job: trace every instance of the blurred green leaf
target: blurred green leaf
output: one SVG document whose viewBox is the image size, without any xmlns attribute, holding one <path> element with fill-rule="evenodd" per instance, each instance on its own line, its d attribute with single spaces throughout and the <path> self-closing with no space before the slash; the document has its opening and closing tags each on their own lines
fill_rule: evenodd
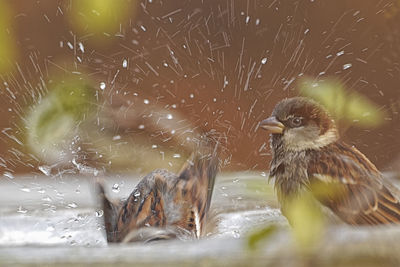
<svg viewBox="0 0 400 267">
<path fill-rule="evenodd" d="M 13 32 L 11 28 L 11 23 L 12 13 L 10 7 L 6 1 L 0 1 L 0 73 L 10 71 L 16 59 L 16 54 L 17 52 L 15 48 L 15 42 Z"/>
<path fill-rule="evenodd" d="M 96 100 L 95 95 L 96 92 L 93 87 L 89 85 L 87 81 L 83 80 L 72 79 L 70 80 L 59 82 L 49 96 L 56 107 L 64 113 L 71 114 L 75 119 L 80 120 L 89 112 L 93 109 Z"/>
<path fill-rule="evenodd" d="M 286 210 L 286 215 L 292 227 L 292 232 L 295 239 L 298 245 L 298 248 L 302 251 L 306 251 L 313 248 L 315 244 L 319 241 L 323 234 L 325 227 L 325 219 L 323 215 L 319 205 L 316 201 L 311 193 L 306 192 L 290 200 Z"/>
<path fill-rule="evenodd" d="M 78 130 L 78 126 L 82 120 L 85 120 L 95 109 L 95 96 L 96 90 L 91 87 L 86 80 L 70 79 L 65 81 L 56 82 L 53 90 L 38 103 L 33 108 L 26 119 L 27 137 L 27 142 L 32 151 L 41 158 L 48 162 L 61 161 L 65 152 L 76 134 Z"/>
<path fill-rule="evenodd" d="M 106 42 L 105 35 L 111 36 L 120 31 L 121 25 L 128 21 L 129 18 L 133 19 L 136 12 L 137 0 L 112 0 L 114 1 L 106 0 L 73 0 L 71 3 L 71 9 L 68 18 L 74 29 L 82 34 L 95 34 L 95 41 L 100 41 L 101 45 L 105 40 Z"/>
<path fill-rule="evenodd" d="M 305 96 L 312 98 L 323 105 L 334 116 L 336 120 L 343 121 L 350 123 L 354 123 L 361 127 L 376 127 L 380 125 L 384 122 L 385 112 L 379 109 L 379 107 L 371 101 L 362 95 L 356 92 L 348 93 L 345 89 L 342 83 L 334 79 L 330 79 L 323 81 L 314 82 L 311 78 L 305 78 L 300 81 L 299 85 L 300 93 Z"/>
<path fill-rule="evenodd" d="M 250 234 L 247 240 L 247 244 L 249 249 L 254 250 L 256 249 L 258 244 L 262 241 L 265 241 L 269 239 L 278 229 L 278 228 L 276 225 L 272 224 Z"/>
<path fill-rule="evenodd" d="M 264 194 L 273 195 L 274 193 L 274 191 L 273 186 L 267 183 L 267 179 L 263 180 L 261 180 L 257 178 L 257 179 L 245 179 L 246 187 L 249 191 L 256 192 L 260 192 Z"/>
</svg>

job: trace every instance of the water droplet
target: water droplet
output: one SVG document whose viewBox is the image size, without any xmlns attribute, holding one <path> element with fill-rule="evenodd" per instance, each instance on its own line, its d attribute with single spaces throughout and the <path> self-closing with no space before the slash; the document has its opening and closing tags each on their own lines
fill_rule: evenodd
<svg viewBox="0 0 400 267">
<path fill-rule="evenodd" d="M 68 204 L 67 207 L 70 208 L 76 208 L 79 206 L 74 202 L 72 202 Z"/>
<path fill-rule="evenodd" d="M 343 70 L 344 70 L 348 69 L 352 67 L 352 64 L 350 63 L 346 64 L 343 65 Z"/>
<path fill-rule="evenodd" d="M 142 194 L 138 191 L 135 191 L 134 194 L 135 197 L 138 197 Z"/>
<path fill-rule="evenodd" d="M 266 64 L 267 63 L 267 59 L 265 56 L 261 61 L 262 64 Z"/>
<path fill-rule="evenodd" d="M 12 173 L 9 172 L 5 172 L 4 171 L 3 176 L 10 179 L 14 179 L 14 177 Z"/>
<path fill-rule="evenodd" d="M 115 141 L 116 140 L 120 140 L 121 138 L 121 136 L 119 135 L 117 135 L 115 136 L 111 139 Z"/>
<path fill-rule="evenodd" d="M 101 210 L 97 210 L 95 213 L 95 216 L 98 217 L 102 217 L 104 215 L 104 211 L 100 209 Z"/>
<path fill-rule="evenodd" d="M 30 188 L 27 188 L 26 186 L 22 186 L 24 187 L 20 188 L 21 191 L 26 192 L 31 192 Z"/>
<path fill-rule="evenodd" d="M 45 189 L 41 188 L 40 187 L 37 191 L 38 193 L 43 194 L 46 192 Z"/>
<path fill-rule="evenodd" d="M 175 154 L 174 153 L 173 158 L 180 158 L 182 156 L 179 154 Z"/>
<path fill-rule="evenodd" d="M 224 76 L 225 81 L 224 79 L 224 87 L 226 87 L 229 83 L 229 81 L 225 79 L 227 78 L 225 77 Z"/>
<path fill-rule="evenodd" d="M 338 56 L 340 56 L 344 54 L 344 50 L 340 51 L 335 54 Z"/>
<path fill-rule="evenodd" d="M 233 230 L 233 232 L 232 233 L 234 238 L 240 238 L 240 234 L 239 230 Z"/>
<path fill-rule="evenodd" d="M 78 43 L 79 49 L 79 51 L 80 49 L 82 53 L 86 52 L 84 50 L 84 45 L 80 42 Z"/>
<path fill-rule="evenodd" d="M 107 87 L 106 86 L 105 82 L 101 82 L 100 85 L 100 89 L 103 90 Z"/>
<path fill-rule="evenodd" d="M 261 176 L 266 177 L 267 176 L 266 172 L 261 172 Z"/>
<path fill-rule="evenodd" d="M 167 118 L 168 120 L 172 120 L 173 119 L 173 115 L 171 114 L 167 114 Z"/>
<path fill-rule="evenodd" d="M 152 145 L 153 150 L 154 149 L 157 148 L 157 145 Z"/>
<path fill-rule="evenodd" d="M 44 197 L 43 196 L 42 201 L 48 202 L 52 202 L 52 199 L 48 196 Z"/>
<path fill-rule="evenodd" d="M 44 165 L 40 166 L 38 168 L 41 172 L 47 176 L 50 176 L 51 172 L 51 167 Z"/>
<path fill-rule="evenodd" d="M 127 68 L 128 64 L 128 61 L 125 59 L 124 58 L 122 65 L 123 68 Z"/>
<path fill-rule="evenodd" d="M 150 103 L 148 99 L 144 99 L 144 104 L 149 104 Z"/>
<path fill-rule="evenodd" d="M 189 96 L 190 98 L 194 98 L 194 94 L 190 94 Z"/>
<path fill-rule="evenodd" d="M 17 210 L 18 213 L 26 214 L 27 213 L 27 209 L 26 209 L 21 206 L 19 206 Z"/>
<path fill-rule="evenodd" d="M 255 25 L 259 25 L 260 23 L 260 19 L 257 18 L 255 24 Z"/>
<path fill-rule="evenodd" d="M 146 127 L 142 124 L 137 127 L 140 129 L 144 129 Z"/>
<path fill-rule="evenodd" d="M 118 193 L 120 190 L 119 184 L 117 183 L 115 183 L 112 187 L 112 191 L 116 193 Z"/>
</svg>

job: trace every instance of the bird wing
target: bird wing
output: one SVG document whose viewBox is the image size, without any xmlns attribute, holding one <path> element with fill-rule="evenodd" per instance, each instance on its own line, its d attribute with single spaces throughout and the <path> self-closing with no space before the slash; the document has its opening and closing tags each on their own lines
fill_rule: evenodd
<svg viewBox="0 0 400 267">
<path fill-rule="evenodd" d="M 208 213 L 211 203 L 211 199 L 218 167 L 218 152 L 211 147 L 207 146 L 203 146 L 194 153 L 191 159 L 183 166 L 175 187 L 174 202 L 183 202 L 187 206 L 181 219 L 175 224 L 178 226 L 189 231 L 194 233 L 197 238 L 199 238 L 203 232 Z"/>
<path fill-rule="evenodd" d="M 115 242 L 121 242 L 127 236 L 129 232 L 136 230 L 144 226 L 163 227 L 165 226 L 167 221 L 164 207 L 165 205 L 165 192 L 168 188 L 168 179 L 174 179 L 169 176 L 174 175 L 164 170 L 157 170 L 144 177 L 140 183 L 136 187 L 125 202 L 120 211 L 115 229 Z"/>
<path fill-rule="evenodd" d="M 210 146 L 202 145 L 194 154 L 192 158 L 183 167 L 179 175 L 174 174 L 165 170 L 157 170 L 144 177 L 134 190 L 120 209 L 114 232 L 106 228 L 109 239 L 117 242 L 126 241 L 128 237 L 137 237 L 135 233 L 129 234 L 143 227 L 164 228 L 168 227 L 176 232 L 200 237 L 202 233 L 210 205 L 213 188 L 218 167 L 218 156 L 217 151 Z M 151 240 L 160 239 L 152 236 Z M 166 235 L 162 235 L 170 237 L 170 234 Z"/>
<path fill-rule="evenodd" d="M 115 240 L 115 232 L 118 215 L 122 206 L 123 202 L 113 201 L 111 200 L 106 196 L 104 188 L 103 181 L 98 180 L 95 185 L 96 192 L 97 194 L 97 198 L 104 213 L 104 222 L 106 233 L 107 241 L 110 242 L 114 242 Z"/>
<path fill-rule="evenodd" d="M 346 223 L 357 225 L 372 225 L 388 223 L 400 223 L 400 205 L 398 200 L 387 187 L 388 182 L 383 180 L 382 176 L 375 166 L 360 152 L 354 148 L 342 143 L 335 143 L 310 155 L 310 162 L 307 170 L 310 182 L 309 186 L 314 196 L 323 204 L 327 206 Z"/>
</svg>

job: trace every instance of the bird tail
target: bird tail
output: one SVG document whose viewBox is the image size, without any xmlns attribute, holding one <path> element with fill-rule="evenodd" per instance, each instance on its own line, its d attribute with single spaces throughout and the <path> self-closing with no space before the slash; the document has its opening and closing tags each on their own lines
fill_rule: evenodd
<svg viewBox="0 0 400 267">
<path fill-rule="evenodd" d="M 216 175 L 218 171 L 219 163 L 219 142 L 212 139 L 204 137 L 198 142 L 197 147 L 190 158 L 182 168 L 179 174 L 178 182 L 178 186 L 184 199 L 193 206 L 189 209 L 191 212 L 187 214 L 187 223 L 196 227 L 196 233 L 197 237 L 200 237 L 210 208 L 212 195 L 215 182 Z"/>
<path fill-rule="evenodd" d="M 118 217 L 123 203 L 109 200 L 105 194 L 103 183 L 100 181 L 96 181 L 95 189 L 101 208 L 103 212 L 104 223 L 108 242 L 116 242 L 116 226 L 118 219 Z"/>
</svg>

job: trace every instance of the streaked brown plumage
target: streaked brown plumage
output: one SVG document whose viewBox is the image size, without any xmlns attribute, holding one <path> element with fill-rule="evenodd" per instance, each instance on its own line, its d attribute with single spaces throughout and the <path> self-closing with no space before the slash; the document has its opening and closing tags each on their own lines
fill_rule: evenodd
<svg viewBox="0 0 400 267">
<path fill-rule="evenodd" d="M 212 148 L 207 145 L 202 145 L 183 167 L 178 175 L 163 169 L 153 171 L 142 179 L 125 202 L 112 202 L 105 196 L 103 187 L 98 182 L 98 191 L 103 207 L 106 232 L 108 242 L 118 242 L 151 241 L 163 239 L 177 238 L 181 239 L 198 238 L 203 234 L 211 199 L 216 174 L 218 167 L 218 159 L 216 149 Z"/>
<path fill-rule="evenodd" d="M 390 223 L 400 223 L 400 206 L 397 189 L 386 180 L 375 166 L 368 158 L 355 148 L 340 141 L 335 123 L 324 108 L 312 100 L 300 97 L 283 100 L 277 104 L 270 117 L 260 123 L 260 127 L 272 132 L 270 139 L 273 156 L 270 166 L 270 177 L 275 177 L 275 186 L 284 214 L 288 198 L 296 197 L 304 190 L 310 190 L 318 201 L 328 208 L 344 222 L 354 225 L 372 225 Z"/>
</svg>

